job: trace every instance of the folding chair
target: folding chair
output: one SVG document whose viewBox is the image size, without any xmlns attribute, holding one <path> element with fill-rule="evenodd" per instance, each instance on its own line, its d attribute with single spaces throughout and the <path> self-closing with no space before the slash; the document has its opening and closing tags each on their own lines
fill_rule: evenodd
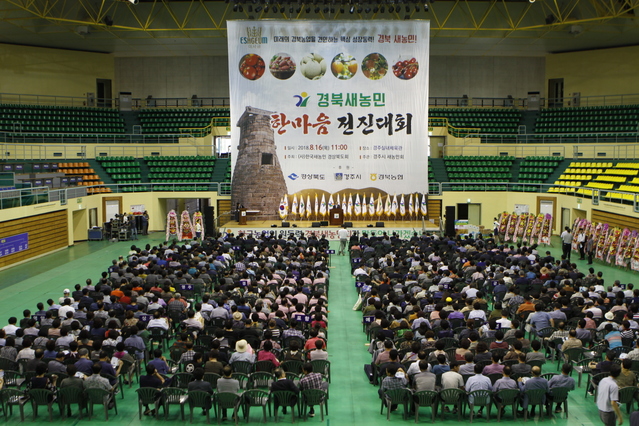
<svg viewBox="0 0 639 426">
<path fill-rule="evenodd" d="M 152 404 L 154 407 L 155 413 L 154 415 L 157 420 L 158 414 L 161 398 L 161 393 L 157 389 L 150 387 L 144 387 L 136 390 L 138 397 L 138 405 L 139 419 L 142 419 L 142 414 L 143 406 L 147 406 Z"/>
<path fill-rule="evenodd" d="M 415 423 L 419 423 L 419 408 L 429 406 L 431 409 L 431 422 L 434 423 L 437 410 L 438 400 L 438 393 L 434 391 L 421 391 L 413 393 L 413 399 L 415 414 Z"/>
<path fill-rule="evenodd" d="M 250 389 L 242 394 L 242 404 L 243 416 L 248 423 L 250 415 L 250 407 L 262 407 L 263 411 L 264 423 L 266 423 L 267 419 L 267 415 L 266 410 L 268 406 L 270 412 L 269 397 L 269 392 L 264 390 L 258 389 Z"/>
<path fill-rule="evenodd" d="M 319 406 L 320 413 L 322 423 L 324 420 L 324 411 L 328 416 L 328 396 L 327 392 L 320 389 L 309 389 L 301 391 L 302 413 L 306 421 L 307 415 L 306 411 L 307 407 Z"/>
<path fill-rule="evenodd" d="M 112 402 L 116 414 L 118 413 L 117 408 L 117 403 L 113 393 L 105 390 L 95 388 L 97 389 L 85 389 L 85 393 L 87 397 L 89 405 L 89 421 L 92 418 L 94 405 L 103 405 L 104 409 L 105 416 L 105 420 L 108 420 L 108 414 L 109 406 Z"/>
</svg>

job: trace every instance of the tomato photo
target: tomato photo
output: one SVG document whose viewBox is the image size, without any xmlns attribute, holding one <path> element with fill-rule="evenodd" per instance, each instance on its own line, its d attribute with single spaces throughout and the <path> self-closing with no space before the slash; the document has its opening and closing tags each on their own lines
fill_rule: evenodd
<svg viewBox="0 0 639 426">
<path fill-rule="evenodd" d="M 406 60 L 399 58 L 392 67 L 393 73 L 396 77 L 402 80 L 409 80 L 413 78 L 417 75 L 419 69 L 419 65 L 415 57 L 413 57 L 408 60 Z"/>
<path fill-rule="evenodd" d="M 239 71 L 243 77 L 249 80 L 257 80 L 263 76 L 265 69 L 265 62 L 260 56 L 256 54 L 251 53 L 243 56 L 240 61 L 239 66 Z"/>
</svg>

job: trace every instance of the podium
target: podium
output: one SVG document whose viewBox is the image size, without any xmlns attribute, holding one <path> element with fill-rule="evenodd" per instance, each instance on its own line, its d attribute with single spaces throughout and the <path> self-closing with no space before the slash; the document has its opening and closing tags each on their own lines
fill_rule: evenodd
<svg viewBox="0 0 639 426">
<path fill-rule="evenodd" d="M 247 209 L 245 208 L 240 208 L 239 211 L 239 217 L 238 219 L 239 225 L 247 225 Z"/>
<path fill-rule="evenodd" d="M 329 224 L 332 226 L 340 226 L 343 224 L 344 220 L 344 215 L 343 210 L 340 206 L 339 208 L 334 208 L 330 210 L 329 215 Z"/>
</svg>

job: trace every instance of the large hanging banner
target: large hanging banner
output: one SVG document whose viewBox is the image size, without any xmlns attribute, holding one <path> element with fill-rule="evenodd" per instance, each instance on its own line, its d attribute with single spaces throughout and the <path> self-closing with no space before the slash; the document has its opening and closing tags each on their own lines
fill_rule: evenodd
<svg viewBox="0 0 639 426">
<path fill-rule="evenodd" d="M 390 195 L 428 192 L 428 123 L 429 21 L 254 21 L 228 21 L 232 156 L 232 204 L 266 212 L 277 212 L 286 194 L 297 194 L 305 200 L 338 194 L 355 196 L 361 194 Z"/>
</svg>

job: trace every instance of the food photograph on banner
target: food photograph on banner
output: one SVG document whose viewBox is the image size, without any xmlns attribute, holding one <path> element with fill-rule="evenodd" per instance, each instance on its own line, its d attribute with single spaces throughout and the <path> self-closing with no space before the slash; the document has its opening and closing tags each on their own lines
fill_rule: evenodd
<svg viewBox="0 0 639 426">
<path fill-rule="evenodd" d="M 242 205 L 247 209 L 261 212 L 263 217 L 285 220 L 327 220 L 331 208 L 341 208 L 347 220 L 420 220 L 421 206 L 427 198 L 429 144 L 428 135 L 429 21 L 328 22 L 324 21 L 228 21 L 228 39 L 231 110 L 232 205 Z"/>
</svg>

